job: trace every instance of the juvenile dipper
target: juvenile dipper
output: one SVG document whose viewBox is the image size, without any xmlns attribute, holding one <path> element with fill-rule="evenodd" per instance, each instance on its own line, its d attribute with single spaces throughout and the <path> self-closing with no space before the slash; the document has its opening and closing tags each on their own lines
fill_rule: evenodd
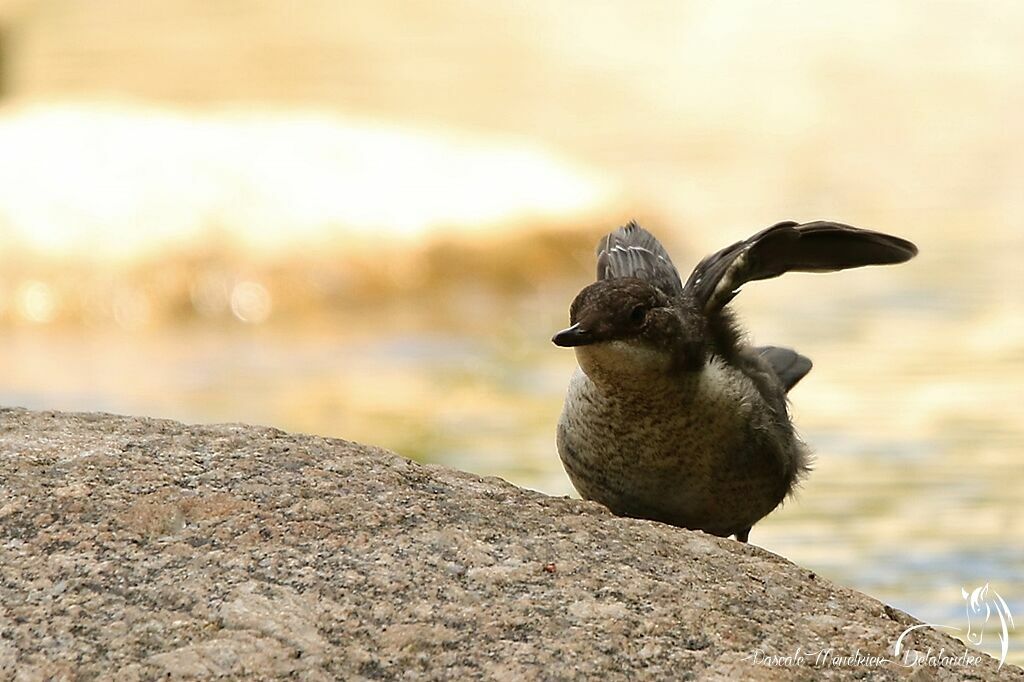
<svg viewBox="0 0 1024 682">
<path fill-rule="evenodd" d="M 555 345 L 574 348 L 579 366 L 571 379 L 557 431 L 557 451 L 572 482 L 582 497 L 605 504 L 614 514 L 655 520 L 746 542 L 752 526 L 776 508 L 809 469 L 809 450 L 796 434 L 788 412 L 787 393 L 811 368 L 810 360 L 788 348 L 747 346 L 727 305 L 745 282 L 776 277 L 788 271 L 827 272 L 862 266 L 905 262 L 917 254 L 917 246 L 904 239 L 837 223 L 820 221 L 803 224 L 783 221 L 701 260 L 684 284 L 664 247 L 654 236 L 633 222 L 605 236 L 598 245 L 597 281 L 582 290 L 570 306 L 570 326 L 552 337 Z"/>
</svg>

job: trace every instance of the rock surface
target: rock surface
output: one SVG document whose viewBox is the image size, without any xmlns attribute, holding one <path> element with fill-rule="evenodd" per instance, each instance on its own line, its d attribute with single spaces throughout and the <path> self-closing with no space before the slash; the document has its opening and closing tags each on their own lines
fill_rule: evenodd
<svg viewBox="0 0 1024 682">
<path fill-rule="evenodd" d="M 500 481 L 412 462 L 374 447 L 247 426 L 187 426 L 171 421 L 0 409 L 0 679 L 143 679 L 192 677 L 342 679 L 434 678 L 567 679 L 589 678 L 720 679 L 837 678 L 1024 679 L 1024 671 L 977 653 L 975 662 L 931 661 L 912 669 L 893 663 L 830 661 L 856 655 L 892 658 L 891 644 L 915 620 L 864 595 L 845 589 L 756 547 L 644 521 L 615 518 L 596 504 L 544 496 Z M 962 642 L 924 628 L 908 638 L 911 651 L 964 655 Z M 791 656 L 804 655 L 789 666 L 768 666 L 772 656 Z M 821 649 L 832 650 L 827 662 L 815 660 Z"/>
</svg>

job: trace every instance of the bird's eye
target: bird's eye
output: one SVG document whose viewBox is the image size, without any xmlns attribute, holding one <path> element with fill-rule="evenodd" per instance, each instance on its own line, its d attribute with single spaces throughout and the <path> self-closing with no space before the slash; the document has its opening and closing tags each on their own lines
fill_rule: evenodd
<svg viewBox="0 0 1024 682">
<path fill-rule="evenodd" d="M 643 305 L 637 305 L 632 310 L 630 314 L 630 319 L 634 324 L 639 325 L 645 321 L 647 310 Z"/>
</svg>

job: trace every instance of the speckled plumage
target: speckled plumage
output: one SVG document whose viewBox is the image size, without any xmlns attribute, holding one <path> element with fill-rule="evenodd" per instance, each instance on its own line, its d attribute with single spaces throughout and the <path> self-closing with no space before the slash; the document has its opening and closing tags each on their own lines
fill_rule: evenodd
<svg viewBox="0 0 1024 682">
<path fill-rule="evenodd" d="M 908 260 L 917 248 L 902 239 L 834 223 L 803 224 L 780 223 L 702 260 L 684 286 L 666 251 L 652 235 L 633 223 L 606 236 L 599 245 L 598 281 L 581 291 L 570 308 L 571 327 L 554 336 L 555 344 L 574 347 L 580 367 L 572 377 L 557 432 L 558 453 L 572 482 L 583 497 L 603 503 L 617 514 L 651 519 L 745 541 L 751 526 L 778 506 L 808 469 L 809 451 L 796 434 L 788 412 L 786 393 L 810 368 L 809 360 L 787 349 L 746 346 L 726 306 L 744 282 L 776 276 L 790 270 L 823 271 Z"/>
</svg>

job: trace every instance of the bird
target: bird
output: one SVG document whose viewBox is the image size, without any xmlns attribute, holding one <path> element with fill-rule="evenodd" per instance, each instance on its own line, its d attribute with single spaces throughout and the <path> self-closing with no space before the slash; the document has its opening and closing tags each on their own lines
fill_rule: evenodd
<svg viewBox="0 0 1024 682">
<path fill-rule="evenodd" d="M 582 498 L 601 503 L 615 515 L 653 520 L 747 543 L 752 526 L 777 508 L 810 471 L 810 450 L 796 432 L 789 410 L 788 392 L 812 369 L 810 359 L 786 347 L 750 345 L 729 305 L 745 283 L 777 277 L 787 272 L 829 272 L 864 266 L 903 263 L 919 253 L 915 244 L 899 237 L 829 221 L 781 221 L 702 259 L 684 282 L 665 248 L 654 235 L 633 221 L 603 236 L 597 247 L 597 280 L 580 291 L 569 306 L 570 326 L 553 335 L 553 344 L 574 349 L 578 366 L 571 377 L 557 428 L 557 451 L 568 477 Z"/>
</svg>

